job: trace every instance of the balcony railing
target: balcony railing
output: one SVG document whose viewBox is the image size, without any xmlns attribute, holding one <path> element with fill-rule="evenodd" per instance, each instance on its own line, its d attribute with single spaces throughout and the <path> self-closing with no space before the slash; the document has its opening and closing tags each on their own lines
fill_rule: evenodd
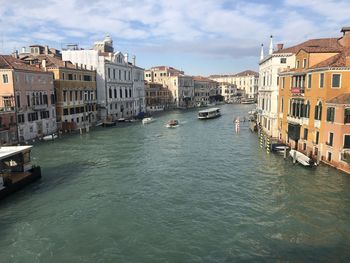
<svg viewBox="0 0 350 263">
<path fill-rule="evenodd" d="M 292 95 L 303 95 L 305 91 L 305 88 L 303 87 L 292 87 L 291 90 Z"/>
</svg>

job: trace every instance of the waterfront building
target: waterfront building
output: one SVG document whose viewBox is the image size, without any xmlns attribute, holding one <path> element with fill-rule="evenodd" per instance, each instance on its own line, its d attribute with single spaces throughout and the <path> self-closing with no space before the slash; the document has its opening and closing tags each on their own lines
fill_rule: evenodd
<svg viewBox="0 0 350 263">
<path fill-rule="evenodd" d="M 86 67 L 92 70 L 96 70 L 97 97 L 98 105 L 98 118 L 102 120 L 115 120 L 121 118 L 129 118 L 137 115 L 145 110 L 145 99 L 143 75 L 143 69 L 135 66 L 135 62 L 136 58 L 134 56 L 133 63 L 129 63 L 129 56 L 120 52 L 114 52 L 112 37 L 107 36 L 102 42 L 95 42 L 93 49 L 87 50 L 80 49 L 75 45 L 68 46 L 66 50 L 62 51 L 62 57 L 64 61 L 70 61 L 75 64 L 81 65 L 81 67 Z"/>
<path fill-rule="evenodd" d="M 350 148 L 347 125 L 349 112 L 346 93 L 350 93 L 350 58 L 349 54 L 350 42 L 350 27 L 342 28 L 343 36 L 339 38 L 313 39 L 303 43 L 302 48 L 296 53 L 295 68 L 284 71 L 279 74 L 280 78 L 279 99 L 279 115 L 278 122 L 279 138 L 284 142 L 288 143 L 294 148 L 308 155 L 341 168 L 347 164 L 344 160 L 348 150 Z"/>
<path fill-rule="evenodd" d="M 238 90 L 236 85 L 224 82 L 222 82 L 218 84 L 219 94 L 223 96 L 225 102 L 229 103 L 238 102 L 238 98 L 239 99 L 245 96 L 245 91 L 243 90 Z"/>
<path fill-rule="evenodd" d="M 202 106 L 207 106 L 207 105 L 215 100 L 216 92 L 216 91 L 218 87 L 218 83 L 208 78 L 199 76 L 195 76 L 194 78 L 193 76 L 194 86 L 194 94 L 195 92 L 194 100 L 195 106 L 199 107 Z"/>
<path fill-rule="evenodd" d="M 159 83 L 149 82 L 145 81 L 146 102 L 147 108 L 147 112 L 158 111 L 162 111 L 169 108 L 171 104 L 172 100 L 171 93 L 167 88 L 163 87 L 163 85 Z"/>
<path fill-rule="evenodd" d="M 42 68 L 47 71 L 52 72 L 54 77 L 54 81 L 56 105 L 57 128 L 64 131 L 70 131 L 90 127 L 96 124 L 97 118 L 96 80 L 96 71 L 84 68 L 80 68 L 78 64 L 73 65 L 70 61 L 61 61 L 60 56 L 56 56 L 52 54 L 40 54 L 29 52 L 24 57 L 23 53 L 19 54 L 23 61 L 31 65 L 35 65 Z"/>
<path fill-rule="evenodd" d="M 251 98 L 255 99 L 257 98 L 258 88 L 258 84 L 259 74 L 256 72 L 251 70 L 247 70 L 236 74 L 226 75 L 213 75 L 209 76 L 209 78 L 218 82 L 222 82 L 226 83 L 235 84 L 237 88 L 241 90 L 245 90 L 245 97 L 247 98 Z"/>
<path fill-rule="evenodd" d="M 7 141 L 2 143 L 13 143 L 26 141 L 52 133 L 56 131 L 56 117 L 53 80 L 53 74 L 38 67 L 28 65 L 22 61 L 12 56 L 0 55 L 0 83 L 0 111 L 7 116 L 2 119 L 4 126 L 9 128 L 7 138 L 2 137 L 2 139 Z M 13 127 L 18 128 L 15 132 Z"/>
<path fill-rule="evenodd" d="M 183 71 L 171 67 L 163 66 L 159 66 L 157 67 L 153 67 L 145 71 L 145 80 L 149 82 L 158 83 L 169 89 L 172 95 L 172 101 L 171 103 L 173 107 L 181 108 L 185 108 L 194 107 L 195 103 L 194 96 L 194 84 L 192 76 L 185 75 Z"/>
<path fill-rule="evenodd" d="M 278 138 L 278 124 L 277 120 L 278 110 L 279 72 L 280 72 L 288 68 L 294 67 L 295 61 L 295 53 L 298 47 L 283 48 L 283 44 L 277 44 L 277 50 L 273 51 L 272 35 L 270 41 L 270 45 L 268 55 L 264 57 L 264 48 L 262 44 L 261 49 L 259 68 L 259 78 L 257 108 L 258 112 L 257 119 L 263 130 L 269 137 Z"/>
</svg>

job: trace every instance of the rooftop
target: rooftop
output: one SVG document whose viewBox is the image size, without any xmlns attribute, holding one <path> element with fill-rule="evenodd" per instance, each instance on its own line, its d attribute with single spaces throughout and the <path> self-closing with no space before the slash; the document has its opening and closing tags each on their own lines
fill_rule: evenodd
<svg viewBox="0 0 350 263">
<path fill-rule="evenodd" d="M 340 95 L 339 95 L 327 101 L 326 103 L 331 104 L 350 104 L 350 93 L 345 93 Z"/>
<path fill-rule="evenodd" d="M 30 71 L 45 72 L 44 70 L 37 67 L 26 64 L 25 62 L 19 59 L 17 59 L 10 55 L 0 55 L 0 69 L 8 69 L 23 70 Z"/>
</svg>

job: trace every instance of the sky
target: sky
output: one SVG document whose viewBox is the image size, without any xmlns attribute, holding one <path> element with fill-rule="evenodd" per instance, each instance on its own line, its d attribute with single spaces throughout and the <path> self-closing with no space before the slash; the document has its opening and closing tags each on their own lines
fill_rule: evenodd
<svg viewBox="0 0 350 263">
<path fill-rule="evenodd" d="M 248 69 L 257 71 L 261 45 L 264 44 L 266 55 L 271 34 L 275 43 L 284 43 L 286 47 L 312 38 L 341 37 L 340 28 L 350 25 L 350 0 L 272 0 L 268 1 L 258 0 L 137 0 L 115 0 L 111 1 L 91 0 L 0 0 L 0 54 L 8 54 L 21 47 L 36 44 L 48 45 L 60 49 L 71 43 L 77 43 L 81 48 L 90 49 L 95 41 L 102 41 L 107 34 L 112 37 L 115 51 L 127 52 L 131 58 L 135 54 L 137 65 L 146 69 L 154 66 L 165 65 L 184 70 L 186 74 L 207 76 L 211 74 L 232 74 Z"/>
</svg>

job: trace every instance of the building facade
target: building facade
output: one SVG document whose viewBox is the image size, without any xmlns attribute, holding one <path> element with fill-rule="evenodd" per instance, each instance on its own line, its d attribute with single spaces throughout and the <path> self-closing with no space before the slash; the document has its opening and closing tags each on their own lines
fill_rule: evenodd
<svg viewBox="0 0 350 263">
<path fill-rule="evenodd" d="M 294 67 L 295 63 L 295 56 L 296 48 L 294 47 L 283 49 L 283 44 L 277 44 L 277 50 L 273 51 L 272 36 L 271 38 L 269 53 L 265 58 L 263 46 L 261 48 L 261 52 L 259 66 L 259 79 L 257 107 L 258 113 L 257 118 L 263 130 L 269 137 L 278 138 L 278 102 L 279 82 L 279 78 L 278 74 L 285 69 Z"/>
<path fill-rule="evenodd" d="M 12 126 L 16 123 L 16 133 L 11 130 L 8 139 L 10 143 L 27 141 L 33 139 L 56 132 L 57 128 L 56 123 L 55 98 L 54 93 L 53 76 L 51 72 L 46 72 L 38 67 L 28 65 L 22 61 L 12 56 L 1 55 L 0 58 L 0 68 L 2 76 L 2 82 L 0 82 L 1 95 L 3 110 L 8 116 L 6 117 L 7 125 Z"/>
<path fill-rule="evenodd" d="M 195 93 L 194 100 L 195 106 L 199 107 L 204 106 L 206 106 L 215 100 L 216 90 L 218 89 L 218 83 L 208 78 L 199 76 L 195 76 L 194 78 L 193 76 L 194 86 L 194 95 Z M 211 94 L 215 94 L 215 95 L 211 97 Z"/>
<path fill-rule="evenodd" d="M 163 85 L 159 83 L 147 82 L 146 80 L 145 86 L 146 98 L 147 112 L 157 111 L 161 111 L 165 110 L 169 108 L 172 102 L 172 98 L 171 93 L 167 88 L 163 87 Z"/>
<path fill-rule="evenodd" d="M 343 97 L 350 92 L 350 60 L 349 56 L 350 40 L 350 28 L 342 28 L 343 36 L 340 38 L 332 38 L 311 40 L 296 53 L 295 68 L 280 73 L 279 104 L 279 136 L 282 141 L 287 143 L 296 149 L 303 152 L 307 155 L 329 163 L 339 168 L 346 166 L 347 168 L 347 163 L 342 159 L 348 148 L 347 125 L 347 114 L 350 114 L 350 110 L 347 110 L 347 100 Z"/>
<path fill-rule="evenodd" d="M 98 103 L 98 117 L 102 120 L 115 120 L 121 118 L 128 118 L 133 117 L 145 110 L 144 83 L 141 77 L 133 76 L 133 74 L 139 75 L 144 70 L 128 62 L 128 54 L 123 54 L 120 52 L 114 52 L 113 41 L 108 35 L 102 42 L 95 42 L 93 50 L 83 50 L 79 49 L 75 46 L 69 47 L 71 49 L 62 51 L 62 58 L 66 61 L 70 61 L 75 64 L 82 65 L 96 70 L 97 97 Z"/>
<path fill-rule="evenodd" d="M 245 94 L 246 98 L 255 99 L 257 99 L 258 89 L 258 85 L 259 73 L 256 72 L 251 70 L 247 70 L 236 74 L 228 75 L 213 75 L 209 76 L 209 78 L 216 81 L 220 83 L 227 83 L 236 85 L 237 89 L 244 90 L 245 90 Z"/>
</svg>

